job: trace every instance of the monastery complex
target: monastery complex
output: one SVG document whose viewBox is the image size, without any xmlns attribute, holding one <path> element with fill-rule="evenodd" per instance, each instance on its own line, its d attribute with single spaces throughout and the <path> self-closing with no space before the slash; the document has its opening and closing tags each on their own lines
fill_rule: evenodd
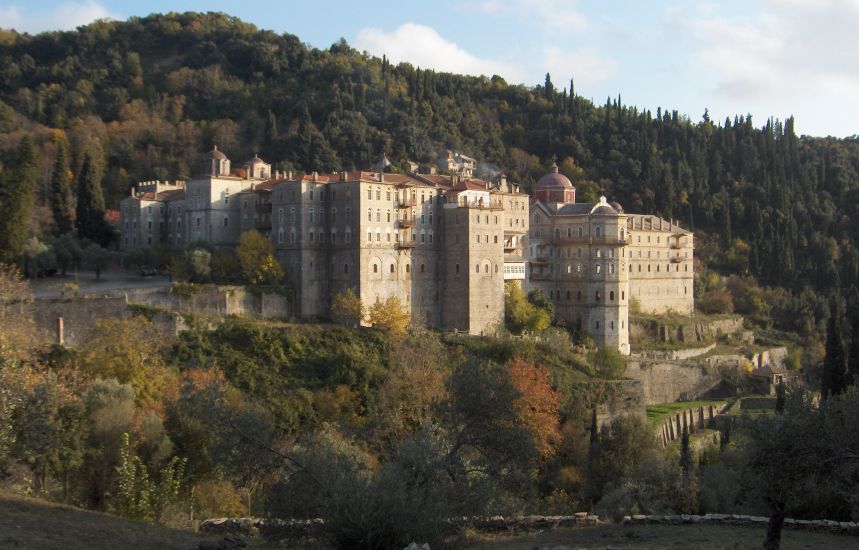
<svg viewBox="0 0 859 550">
<path fill-rule="evenodd" d="M 384 155 L 375 171 L 296 175 L 275 171 L 256 155 L 234 171 L 225 153 L 215 149 L 206 155 L 200 175 L 183 182 L 141 182 L 121 204 L 121 248 L 126 249 L 162 244 L 178 250 L 194 243 L 205 243 L 217 250 L 235 250 L 242 232 L 256 230 L 268 237 L 286 273 L 284 283 L 294 290 L 296 312 L 303 317 L 328 316 L 333 297 L 351 287 L 366 305 L 396 295 L 411 312 L 414 322 L 437 328 L 479 334 L 493 330 L 504 319 L 504 285 L 508 280 L 528 290 L 542 289 L 554 304 L 557 317 L 586 331 L 598 345 L 614 347 L 625 354 L 630 353 L 628 319 L 630 305 L 635 301 L 642 312 L 693 312 L 693 235 L 676 224 L 653 215 L 627 214 L 617 202 L 577 203 L 574 185 L 555 166 L 535 184 L 531 197 L 501 175 L 491 182 L 473 177 L 476 160 L 446 151 L 439 163 L 448 174 L 396 174 L 384 173 Z"/>
</svg>

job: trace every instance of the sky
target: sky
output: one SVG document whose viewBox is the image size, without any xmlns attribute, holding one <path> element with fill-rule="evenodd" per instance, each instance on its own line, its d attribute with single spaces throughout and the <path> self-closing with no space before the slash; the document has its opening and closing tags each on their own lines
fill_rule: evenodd
<svg viewBox="0 0 859 550">
<path fill-rule="evenodd" d="M 655 111 L 657 107 L 678 111 L 697 122 L 707 109 L 713 121 L 750 113 L 759 127 L 769 118 L 795 117 L 798 134 L 843 137 L 859 133 L 859 0 L 743 0 L 708 1 L 686 0 L 436 0 L 432 2 L 260 0 L 226 1 L 157 0 L 132 2 L 117 0 L 0 0 L 0 28 L 14 28 L 25 33 L 71 29 L 99 18 L 122 19 L 169 11 L 222 11 L 263 28 L 293 34 L 312 47 L 326 48 L 343 37 L 356 49 L 425 68 L 469 74 L 502 75 L 509 83 L 542 84 L 548 71 L 556 88 L 568 87 L 572 77 L 577 94 L 601 104 L 620 95 L 624 104 Z"/>
</svg>

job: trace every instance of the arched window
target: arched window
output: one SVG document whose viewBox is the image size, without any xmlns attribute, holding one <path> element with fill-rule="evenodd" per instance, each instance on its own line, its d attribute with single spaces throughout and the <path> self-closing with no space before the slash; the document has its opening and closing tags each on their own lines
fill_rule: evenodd
<svg viewBox="0 0 859 550">
<path fill-rule="evenodd" d="M 566 292 L 566 299 L 569 300 L 571 299 L 571 293 L 568 289 Z"/>
<path fill-rule="evenodd" d="M 580 227 L 578 227 L 578 236 L 581 237 L 583 236 L 583 229 L 580 225 Z"/>
<path fill-rule="evenodd" d="M 595 236 L 597 237 L 601 237 L 601 228 L 600 226 L 596 226 L 595 231 Z"/>
<path fill-rule="evenodd" d="M 373 273 L 378 273 L 378 266 L 377 264 L 373 264 Z"/>
<path fill-rule="evenodd" d="M 614 291 L 610 291 L 610 295 L 609 297 L 612 302 L 614 301 Z"/>
<path fill-rule="evenodd" d="M 480 274 L 480 268 L 479 264 L 476 264 L 476 273 Z"/>
<path fill-rule="evenodd" d="M 600 264 L 596 264 L 595 267 L 595 272 L 596 274 L 600 274 L 601 270 L 601 266 Z"/>
<path fill-rule="evenodd" d="M 595 298 L 597 302 L 599 302 L 601 298 L 601 296 L 600 291 L 596 291 L 595 294 Z"/>
<path fill-rule="evenodd" d="M 410 264 L 407 263 L 405 266 L 405 269 L 406 273 L 410 273 Z"/>
<path fill-rule="evenodd" d="M 556 228 L 555 231 L 555 237 L 556 239 L 560 239 L 560 229 Z"/>
<path fill-rule="evenodd" d="M 395 266 L 396 265 L 392 264 L 390 266 L 390 273 L 395 273 Z"/>
</svg>

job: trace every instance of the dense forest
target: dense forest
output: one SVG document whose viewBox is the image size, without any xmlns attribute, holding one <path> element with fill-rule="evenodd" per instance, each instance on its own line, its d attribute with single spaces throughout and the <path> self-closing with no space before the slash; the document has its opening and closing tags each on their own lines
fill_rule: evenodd
<svg viewBox="0 0 859 550">
<path fill-rule="evenodd" d="M 326 50 L 307 47 L 295 36 L 265 31 L 221 13 L 185 13 L 96 22 L 73 31 L 29 35 L 0 30 L 0 148 L 11 152 L 24 134 L 34 136 L 39 147 L 38 202 L 47 204 L 58 132 L 69 139 L 72 173 L 80 172 L 86 151 L 102 166 L 106 205 L 113 208 L 137 180 L 188 178 L 196 168 L 198 155 L 216 143 L 239 162 L 257 153 L 284 168 L 311 170 L 366 168 L 383 150 L 391 158 L 429 164 L 443 148 L 460 150 L 483 161 L 485 172 L 501 170 L 528 189 L 554 155 L 586 199 L 602 193 L 618 201 L 630 212 L 654 212 L 678 220 L 701 234 L 718 235 L 716 266 L 721 262 L 735 272 L 748 272 L 765 282 L 799 291 L 807 285 L 818 291 L 831 287 L 839 274 L 842 286 L 854 286 L 859 278 L 858 225 L 851 223 L 859 213 L 859 139 L 796 137 L 793 118 L 756 125 L 748 115 L 712 122 L 706 112 L 699 122 L 673 110 L 640 111 L 610 97 L 602 106 L 576 95 L 573 81 L 554 85 L 550 76 L 539 86 L 509 85 L 502 79 L 438 73 L 361 54 L 342 40 Z"/>
</svg>

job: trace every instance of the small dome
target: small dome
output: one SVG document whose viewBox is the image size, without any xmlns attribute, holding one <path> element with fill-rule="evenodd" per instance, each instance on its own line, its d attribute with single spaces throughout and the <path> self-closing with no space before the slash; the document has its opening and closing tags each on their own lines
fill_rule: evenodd
<svg viewBox="0 0 859 550">
<path fill-rule="evenodd" d="M 217 146 L 214 146 L 213 150 L 208 153 L 208 157 L 211 159 L 219 160 L 223 160 L 227 159 L 226 155 L 222 152 L 218 150 Z"/>
<path fill-rule="evenodd" d="M 245 164 L 247 165 L 266 164 L 264 160 L 260 158 L 255 154 L 253 158 L 249 159 Z"/>
<path fill-rule="evenodd" d="M 617 202 L 611 202 L 610 205 L 615 210 L 619 213 L 623 213 L 624 211 L 622 206 Z"/>
<path fill-rule="evenodd" d="M 613 215 L 619 213 L 614 208 L 608 205 L 599 205 L 592 210 L 591 215 Z"/>
<path fill-rule="evenodd" d="M 557 164 L 553 162 L 550 173 L 544 175 L 538 180 L 534 188 L 535 190 L 540 189 L 573 189 L 573 185 L 567 177 L 559 173 Z"/>
</svg>

